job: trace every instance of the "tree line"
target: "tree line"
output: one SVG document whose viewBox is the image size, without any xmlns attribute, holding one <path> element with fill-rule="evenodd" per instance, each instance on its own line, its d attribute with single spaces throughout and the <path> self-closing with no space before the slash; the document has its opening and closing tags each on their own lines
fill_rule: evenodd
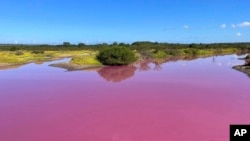
<svg viewBox="0 0 250 141">
<path fill-rule="evenodd" d="M 64 42 L 60 45 L 55 45 L 43 44 L 39 45 L 23 44 L 0 44 L 0 50 L 5 51 L 13 51 L 20 50 L 37 51 L 35 50 L 44 51 L 57 51 L 64 50 L 68 51 L 73 50 L 81 50 L 85 49 L 90 50 L 101 50 L 106 49 L 110 47 L 124 47 L 140 51 L 147 50 L 156 49 L 154 50 L 179 49 L 188 49 L 186 48 L 195 49 L 209 49 L 232 48 L 236 48 L 244 50 L 250 50 L 250 42 L 238 43 L 212 43 L 208 44 L 198 43 L 200 44 L 194 43 L 190 44 L 170 43 L 149 42 L 147 41 L 138 41 L 130 44 L 126 43 L 119 43 L 115 42 L 111 44 L 106 43 L 102 43 L 98 44 L 88 45 L 84 43 L 74 44 L 69 43 L 71 42 Z"/>
</svg>

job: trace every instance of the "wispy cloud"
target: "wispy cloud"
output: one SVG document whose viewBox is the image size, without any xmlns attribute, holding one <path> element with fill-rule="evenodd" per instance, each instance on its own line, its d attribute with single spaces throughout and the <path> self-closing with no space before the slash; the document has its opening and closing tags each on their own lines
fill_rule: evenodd
<svg viewBox="0 0 250 141">
<path fill-rule="evenodd" d="M 235 34 L 239 37 L 240 37 L 243 35 L 239 32 Z"/>
<path fill-rule="evenodd" d="M 221 24 L 220 27 L 224 29 L 225 27 L 226 29 L 226 24 Z"/>
<path fill-rule="evenodd" d="M 189 26 L 188 25 L 184 25 L 183 28 L 185 29 L 189 29 Z"/>
<path fill-rule="evenodd" d="M 243 22 L 237 25 L 240 27 L 250 27 L 250 22 Z"/>
<path fill-rule="evenodd" d="M 234 24 L 231 25 L 232 28 L 236 28 L 236 25 Z"/>
</svg>

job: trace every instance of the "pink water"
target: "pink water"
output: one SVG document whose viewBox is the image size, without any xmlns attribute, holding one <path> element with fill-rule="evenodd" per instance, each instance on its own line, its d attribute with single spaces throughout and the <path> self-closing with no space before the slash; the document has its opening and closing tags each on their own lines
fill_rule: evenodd
<svg viewBox="0 0 250 141">
<path fill-rule="evenodd" d="M 62 69 L 49 67 L 50 62 L 41 65 L 33 64 L 29 64 L 16 69 L 0 70 L 0 141 L 229 141 L 229 124 L 250 124 L 250 78 L 246 75 L 230 68 L 234 65 L 245 63 L 237 59 L 237 55 L 229 55 L 212 58 L 212 57 L 187 61 L 181 61 L 165 63 L 160 65 L 156 65 L 152 63 L 145 62 L 135 67 L 107 68 L 96 71 L 80 71 L 68 72 Z"/>
</svg>

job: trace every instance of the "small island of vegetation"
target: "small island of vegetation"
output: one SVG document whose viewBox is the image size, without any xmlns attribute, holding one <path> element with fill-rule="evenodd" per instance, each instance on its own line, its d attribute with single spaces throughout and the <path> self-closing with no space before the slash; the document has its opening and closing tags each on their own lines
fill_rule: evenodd
<svg viewBox="0 0 250 141">
<path fill-rule="evenodd" d="M 127 65 L 137 60 L 136 59 L 134 52 L 127 48 L 123 47 L 111 47 L 113 48 L 108 48 L 104 50 L 100 51 L 100 52 L 97 57 L 97 58 L 102 64 L 107 65 L 113 66 L 118 65 Z"/>
</svg>

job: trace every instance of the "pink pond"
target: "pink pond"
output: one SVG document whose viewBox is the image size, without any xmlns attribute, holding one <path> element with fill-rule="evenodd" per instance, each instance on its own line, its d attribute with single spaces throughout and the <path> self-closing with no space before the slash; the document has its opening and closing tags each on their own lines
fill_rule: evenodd
<svg viewBox="0 0 250 141">
<path fill-rule="evenodd" d="M 59 68 L 49 67 L 48 65 L 59 61 L 49 62 L 42 64 L 30 64 L 15 68 L 4 70 L 0 70 L 0 141 L 229 141 L 229 124 L 250 124 L 250 77 L 231 68 L 235 65 L 244 64 L 244 61 L 238 60 L 236 55 L 222 56 L 203 58 L 187 61 L 180 61 L 157 64 L 146 62 L 141 63 L 136 66 L 124 67 L 107 67 L 100 70 L 84 71 L 68 71 Z"/>
</svg>

